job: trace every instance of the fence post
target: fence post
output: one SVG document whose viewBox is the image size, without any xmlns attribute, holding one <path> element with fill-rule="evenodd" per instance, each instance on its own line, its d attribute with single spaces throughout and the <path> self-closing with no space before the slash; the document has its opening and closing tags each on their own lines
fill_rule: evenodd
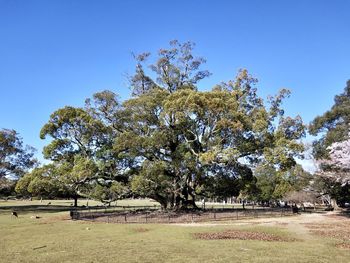
<svg viewBox="0 0 350 263">
<path fill-rule="evenodd" d="M 214 218 L 216 221 L 216 211 L 214 209 Z"/>
<path fill-rule="evenodd" d="M 236 218 L 238 221 L 238 210 L 236 210 Z"/>
<path fill-rule="evenodd" d="M 146 214 L 146 218 L 145 216 L 146 222 L 147 224 L 147 212 Z"/>
<path fill-rule="evenodd" d="M 127 215 L 125 213 L 124 217 L 126 223 L 127 221 Z"/>
</svg>

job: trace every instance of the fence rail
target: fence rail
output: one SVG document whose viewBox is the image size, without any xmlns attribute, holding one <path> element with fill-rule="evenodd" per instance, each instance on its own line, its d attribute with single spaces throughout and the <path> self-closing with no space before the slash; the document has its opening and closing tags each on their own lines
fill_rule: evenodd
<svg viewBox="0 0 350 263">
<path fill-rule="evenodd" d="M 280 217 L 292 215 L 293 213 L 292 208 L 278 208 L 244 209 L 233 209 L 217 210 L 217 209 L 195 212 L 182 212 L 176 213 L 172 212 L 166 213 L 167 212 L 151 211 L 155 209 L 150 207 L 146 210 L 124 211 L 102 211 L 95 210 L 75 211 L 71 211 L 71 218 L 75 220 L 82 220 L 103 222 L 110 223 L 181 223 L 202 222 L 209 221 L 232 220 L 265 217 Z"/>
</svg>

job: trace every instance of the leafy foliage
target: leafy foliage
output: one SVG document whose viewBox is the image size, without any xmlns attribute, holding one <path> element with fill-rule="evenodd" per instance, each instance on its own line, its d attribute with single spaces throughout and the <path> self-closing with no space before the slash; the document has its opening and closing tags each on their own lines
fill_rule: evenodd
<svg viewBox="0 0 350 263">
<path fill-rule="evenodd" d="M 304 148 L 298 140 L 304 135 L 304 126 L 300 117 L 293 118 L 285 117 L 281 105 L 283 98 L 290 93 L 283 89 L 278 96 L 270 99 L 270 107 L 265 106 L 262 99 L 257 95 L 256 80 L 245 70 L 241 70 L 234 80 L 219 84 L 210 91 L 202 92 L 197 90 L 196 83 L 200 78 L 184 83 L 180 73 L 184 69 L 172 61 L 181 61 L 182 53 L 173 49 L 160 51 L 160 56 L 152 68 L 158 78 L 151 82 L 153 76 L 147 76 L 144 70 L 139 74 L 139 63 L 136 69 L 135 78 L 142 83 L 152 83 L 152 88 L 144 89 L 140 93 L 140 86 L 135 86 L 135 82 L 131 82 L 135 97 L 123 103 L 124 119 L 124 127 L 128 127 L 115 140 L 114 149 L 138 161 L 139 167 L 135 167 L 136 175 L 132 180 L 132 189 L 140 194 L 156 199 L 165 207 L 179 208 L 180 207 L 194 206 L 195 195 L 209 196 L 213 194 L 224 196 L 236 194 L 254 180 L 252 174 L 251 167 L 264 159 L 276 165 L 278 169 L 285 170 L 295 165 L 294 159 Z M 191 76 L 196 76 L 201 60 L 197 67 L 188 69 Z M 145 54 L 141 59 L 145 59 Z"/>
<path fill-rule="evenodd" d="M 198 82 L 211 74 L 207 71 L 200 69 L 205 60 L 194 56 L 192 52 L 194 45 L 188 42 L 182 44 L 173 40 L 168 49 L 161 49 L 155 62 L 146 68 L 146 60 L 150 58 L 149 52 L 135 57 L 137 62 L 135 74 L 129 79 L 133 97 L 120 103 L 116 94 L 108 90 L 94 94 L 92 98 L 87 100 L 85 108 L 66 107 L 53 112 L 49 121 L 41 130 L 41 138 L 49 136 L 53 139 L 49 145 L 44 148 L 45 157 L 54 161 L 59 169 L 59 179 L 77 194 L 85 187 L 102 200 L 110 200 L 132 190 L 134 194 L 152 198 L 161 203 L 163 208 L 177 209 L 191 207 L 195 207 L 196 196 L 217 196 L 226 197 L 239 194 L 240 191 L 253 192 L 255 183 L 252 168 L 261 162 L 269 162 L 280 171 L 286 171 L 295 165 L 294 157 L 300 155 L 304 148 L 299 139 L 305 134 L 305 127 L 300 117 L 293 118 L 285 116 L 281 106 L 283 99 L 289 95 L 289 90 L 281 90 L 277 96 L 269 98 L 267 105 L 257 93 L 257 80 L 249 74 L 247 70 L 240 70 L 235 79 L 219 84 L 209 91 L 198 91 Z"/>
<path fill-rule="evenodd" d="M 33 157 L 35 149 L 31 147 L 23 145 L 22 137 L 21 139 L 17 132 L 13 130 L 3 129 L 0 132 L 0 179 L 4 177 L 9 176 L 13 178 L 17 178 L 22 176 L 26 171 L 35 165 L 37 161 Z"/>
<path fill-rule="evenodd" d="M 16 182 L 15 180 L 11 180 L 5 177 L 1 178 L 0 179 L 0 196 L 9 196 L 15 194 L 15 190 Z"/>
<path fill-rule="evenodd" d="M 350 117 L 350 79 L 345 86 L 344 92 L 339 95 L 336 95 L 334 99 L 334 104 L 330 110 L 326 112 L 321 116 L 316 117 L 311 123 L 309 127 L 309 132 L 313 135 L 322 134 L 322 137 L 318 140 L 314 142 L 314 154 L 316 159 L 327 158 L 328 154 L 327 147 L 329 147 L 332 143 L 342 141 L 347 139 L 349 129 Z"/>
<path fill-rule="evenodd" d="M 348 81 L 343 93 L 334 97 L 334 104 L 331 109 L 321 116 L 314 119 L 310 126 L 310 132 L 315 135 L 321 133 L 322 137 L 318 140 L 314 142 L 314 155 L 319 165 L 320 170 L 318 174 L 319 174 L 321 182 L 318 182 L 319 187 L 322 184 L 324 193 L 330 194 L 334 198 L 338 199 L 338 202 L 343 203 L 350 200 L 349 187 L 350 180 L 349 171 L 350 141 L 349 136 L 350 114 L 350 81 Z"/>
<path fill-rule="evenodd" d="M 257 186 L 257 192 L 253 193 L 252 199 L 259 201 L 266 202 L 282 200 L 289 196 L 291 192 L 301 192 L 305 188 L 309 186 L 309 183 L 312 179 L 312 175 L 304 171 L 300 165 L 297 165 L 285 171 L 278 170 L 274 167 L 270 165 L 262 164 L 256 168 L 254 174 L 257 179 L 256 188 Z"/>
</svg>

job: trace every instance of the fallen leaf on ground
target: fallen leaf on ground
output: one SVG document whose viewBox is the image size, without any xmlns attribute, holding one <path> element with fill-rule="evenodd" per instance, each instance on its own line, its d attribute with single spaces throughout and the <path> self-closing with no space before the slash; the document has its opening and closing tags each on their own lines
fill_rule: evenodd
<svg viewBox="0 0 350 263">
<path fill-rule="evenodd" d="M 295 239 L 283 237 L 271 234 L 260 232 L 251 232 L 243 231 L 229 230 L 231 231 L 219 232 L 200 233 L 196 233 L 195 232 L 194 237 L 198 239 L 210 240 L 225 239 L 249 240 L 271 241 L 281 241 L 286 242 L 291 241 L 295 241 Z"/>
</svg>

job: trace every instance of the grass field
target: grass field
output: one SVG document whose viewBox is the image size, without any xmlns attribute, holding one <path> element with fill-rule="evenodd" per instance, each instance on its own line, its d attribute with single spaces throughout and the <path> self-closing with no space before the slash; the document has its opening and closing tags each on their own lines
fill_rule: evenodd
<svg viewBox="0 0 350 263">
<path fill-rule="evenodd" d="M 124 225 L 100 223 L 93 223 L 69 220 L 68 212 L 52 209 L 71 205 L 69 201 L 51 201 L 50 210 L 37 210 L 38 201 L 9 201 L 0 203 L 0 262 L 150 262 L 321 262 L 350 262 L 350 249 L 338 247 L 339 243 L 346 247 L 349 243 L 350 229 L 350 219 L 341 217 L 318 215 L 300 215 L 295 217 L 275 218 L 201 224 L 181 224 L 177 225 L 155 224 L 128 224 Z M 283 239 L 284 241 L 247 240 L 231 239 L 196 239 L 198 233 L 208 233 L 209 237 L 228 232 L 237 231 L 244 234 L 248 231 L 249 233 L 269 235 Z M 153 202 L 142 200 L 124 200 L 124 204 L 142 205 L 153 204 Z M 11 218 L 11 207 L 16 207 L 19 214 L 19 219 Z M 332 236 L 323 230 L 332 230 Z M 39 219 L 29 218 L 34 215 L 38 215 Z"/>
</svg>

